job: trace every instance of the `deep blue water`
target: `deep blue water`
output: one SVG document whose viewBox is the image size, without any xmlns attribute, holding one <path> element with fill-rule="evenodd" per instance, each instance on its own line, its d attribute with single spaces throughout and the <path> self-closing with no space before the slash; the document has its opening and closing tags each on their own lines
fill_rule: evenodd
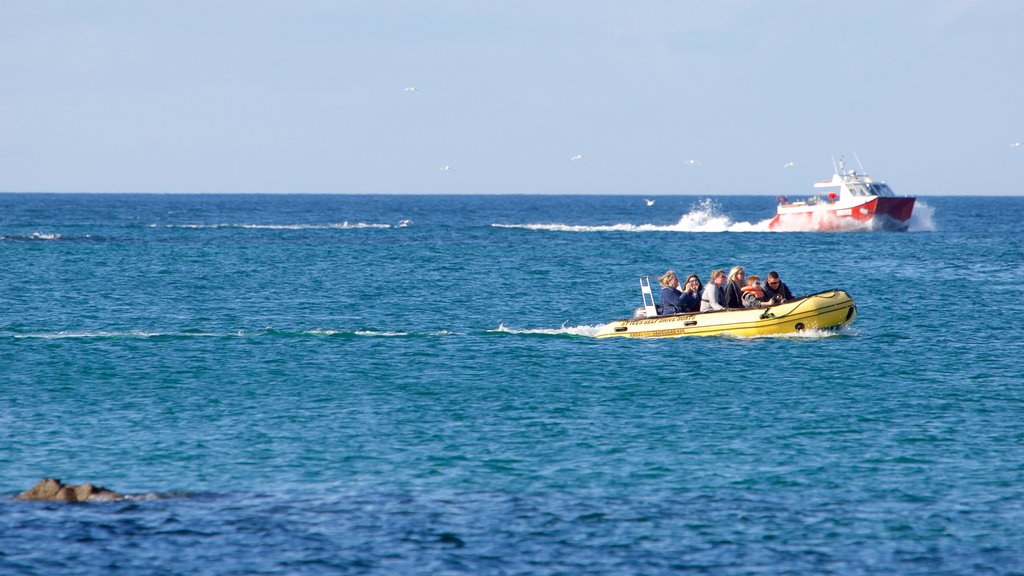
<svg viewBox="0 0 1024 576">
<path fill-rule="evenodd" d="M 769 197 L 659 197 L 651 208 L 634 196 L 200 196 L 0 194 L 0 574 L 607 573 L 1024 574 L 1024 380 L 1021 375 L 1024 267 L 1024 198 L 925 197 L 909 233 L 772 233 L 758 231 L 775 209 Z M 776 269 L 797 294 L 839 287 L 855 296 L 860 314 L 852 328 L 839 333 L 753 339 L 720 337 L 639 341 L 591 338 L 599 324 L 628 315 L 640 302 L 637 277 L 670 269 L 701 274 L 737 263 L 759 274 Z M 118 502 L 68 505 L 14 501 L 13 496 L 49 476 L 151 497 Z"/>
</svg>

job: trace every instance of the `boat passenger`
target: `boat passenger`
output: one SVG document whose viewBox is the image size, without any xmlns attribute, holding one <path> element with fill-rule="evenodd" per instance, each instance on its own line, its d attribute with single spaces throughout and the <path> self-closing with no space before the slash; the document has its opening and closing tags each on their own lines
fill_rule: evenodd
<svg viewBox="0 0 1024 576">
<path fill-rule="evenodd" d="M 680 297 L 680 300 L 686 312 L 697 312 L 700 308 L 702 291 L 703 287 L 697 275 L 692 273 L 687 278 L 684 284 L 681 286 L 683 291 Z"/>
<path fill-rule="evenodd" d="M 709 282 L 704 289 L 702 296 L 700 308 L 700 312 L 716 310 L 725 310 L 726 308 L 722 303 L 724 299 L 724 292 L 722 287 L 726 280 L 725 272 L 721 269 L 716 269 L 711 272 Z"/>
<path fill-rule="evenodd" d="M 762 288 L 759 276 L 755 275 L 751 275 L 747 280 L 747 285 L 742 290 L 742 295 L 743 303 L 745 308 L 753 308 L 766 307 L 770 304 L 766 302 L 765 294 Z"/>
<path fill-rule="evenodd" d="M 795 299 L 793 294 L 785 283 L 781 282 L 779 275 L 776 271 L 771 271 L 767 274 L 766 283 L 763 287 L 766 299 L 775 304 Z"/>
<path fill-rule="evenodd" d="M 727 282 L 724 287 L 724 297 L 722 304 L 727 308 L 743 308 L 742 289 L 745 284 L 745 270 L 740 266 L 734 266 L 730 271 Z"/>
<path fill-rule="evenodd" d="M 661 300 L 661 314 L 666 315 L 673 314 L 684 311 L 684 307 L 681 301 L 681 295 L 679 284 L 678 277 L 674 271 L 669 270 L 659 278 L 659 283 L 662 287 Z"/>
</svg>

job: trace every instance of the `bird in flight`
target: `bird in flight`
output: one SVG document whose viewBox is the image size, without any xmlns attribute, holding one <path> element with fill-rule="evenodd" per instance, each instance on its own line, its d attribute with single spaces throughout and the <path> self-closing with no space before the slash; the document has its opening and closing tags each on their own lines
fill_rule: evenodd
<svg viewBox="0 0 1024 576">
<path fill-rule="evenodd" d="M 1010 148 L 1018 148 L 1022 147 L 1023 143 L 1018 141 L 1010 144 Z"/>
<path fill-rule="evenodd" d="M 655 201 L 656 200 L 650 199 L 645 198 L 643 199 L 647 206 L 651 206 L 654 205 Z"/>
<path fill-rule="evenodd" d="M 403 92 L 408 93 L 419 93 L 420 91 L 414 86 L 408 86 L 403 89 Z"/>
<path fill-rule="evenodd" d="M 576 161 L 588 159 L 585 155 L 581 154 L 577 154 L 570 157 L 571 162 L 572 161 Z"/>
<path fill-rule="evenodd" d="M 790 162 L 786 162 L 783 166 L 783 168 L 791 168 L 796 167 L 796 163 L 791 161 Z"/>
<path fill-rule="evenodd" d="M 693 159 L 689 159 L 684 162 L 685 165 L 690 166 L 699 166 L 700 162 L 697 160 Z"/>
<path fill-rule="evenodd" d="M 443 173 L 454 173 L 454 169 L 449 165 L 444 165 L 439 168 L 439 171 Z"/>
</svg>

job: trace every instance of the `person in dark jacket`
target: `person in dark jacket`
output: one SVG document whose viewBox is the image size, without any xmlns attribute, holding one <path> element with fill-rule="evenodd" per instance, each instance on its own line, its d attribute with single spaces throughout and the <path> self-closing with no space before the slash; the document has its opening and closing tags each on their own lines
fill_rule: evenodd
<svg viewBox="0 0 1024 576">
<path fill-rule="evenodd" d="M 682 295 L 680 291 L 678 277 L 674 271 L 669 270 L 659 278 L 659 283 L 662 287 L 661 300 L 661 314 L 666 315 L 673 314 L 685 311 L 684 306 L 681 300 Z"/>
<path fill-rule="evenodd" d="M 742 296 L 743 294 L 742 290 L 745 285 L 745 272 L 742 266 L 734 266 L 730 271 L 727 281 L 724 287 L 724 300 L 722 303 L 725 307 L 730 309 L 737 308 L 744 308 Z"/>
<path fill-rule="evenodd" d="M 700 310 L 701 297 L 703 290 L 703 286 L 699 278 L 696 274 L 691 274 L 681 286 L 682 292 L 680 299 L 682 305 L 685 312 L 696 312 Z"/>
<path fill-rule="evenodd" d="M 786 284 L 782 282 L 776 271 L 772 271 L 767 274 L 765 285 L 762 287 L 765 295 L 766 300 L 774 304 L 781 303 L 786 301 L 795 299 L 792 293 Z"/>
</svg>

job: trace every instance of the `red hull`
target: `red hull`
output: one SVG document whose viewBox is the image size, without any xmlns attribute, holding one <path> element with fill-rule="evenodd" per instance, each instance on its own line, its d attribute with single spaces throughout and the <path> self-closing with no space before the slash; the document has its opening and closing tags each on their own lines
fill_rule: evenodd
<svg viewBox="0 0 1024 576">
<path fill-rule="evenodd" d="M 804 209 L 780 211 L 769 224 L 770 230 L 829 231 L 856 229 L 902 230 L 907 229 L 916 198 L 911 197 L 876 197 L 864 203 L 851 207 L 839 207 L 834 204 L 821 204 L 809 206 Z"/>
</svg>

